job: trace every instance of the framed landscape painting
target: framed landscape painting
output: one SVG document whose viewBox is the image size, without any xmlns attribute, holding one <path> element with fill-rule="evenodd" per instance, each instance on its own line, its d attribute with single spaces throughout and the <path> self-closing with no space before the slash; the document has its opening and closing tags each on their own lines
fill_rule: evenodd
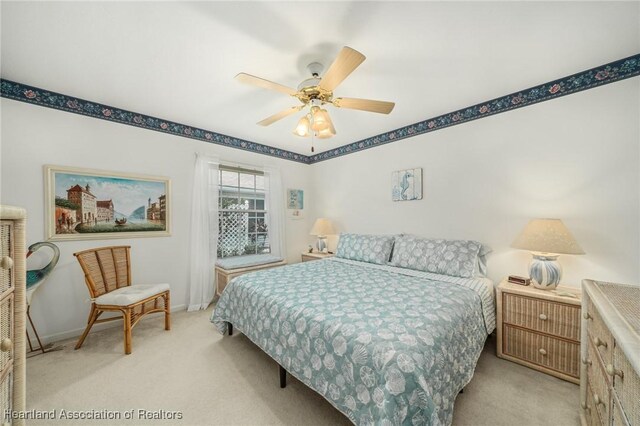
<svg viewBox="0 0 640 426">
<path fill-rule="evenodd" d="M 51 241 L 169 236 L 171 220 L 170 182 L 169 178 L 46 165 L 44 169 L 45 183 L 45 214 L 47 239 Z"/>
</svg>

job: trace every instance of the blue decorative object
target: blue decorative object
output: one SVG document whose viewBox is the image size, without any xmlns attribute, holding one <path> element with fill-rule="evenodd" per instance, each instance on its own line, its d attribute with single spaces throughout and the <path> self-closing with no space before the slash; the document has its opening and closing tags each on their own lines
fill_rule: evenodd
<svg viewBox="0 0 640 426">
<path fill-rule="evenodd" d="M 541 289 L 550 290 L 555 289 L 560 282 L 562 274 L 562 269 L 561 265 L 557 260 L 559 255 L 544 253 L 546 254 L 541 254 L 533 253 L 531 262 L 529 266 L 529 272 L 533 286 Z"/>
<path fill-rule="evenodd" d="M 326 237 L 319 237 L 316 244 L 318 252 L 322 253 L 327 247 Z"/>
<path fill-rule="evenodd" d="M 53 252 L 52 257 L 49 263 L 43 268 L 36 270 L 28 270 L 26 273 L 26 290 L 27 312 L 27 317 L 34 332 L 39 345 L 39 350 L 43 353 L 50 351 L 50 345 L 45 347 L 42 343 L 30 315 L 30 308 L 32 297 L 35 292 L 44 282 L 53 270 L 59 261 L 60 253 L 59 248 L 54 244 L 47 242 L 37 242 L 28 247 L 27 258 L 42 247 L 49 247 Z M 32 344 L 27 331 L 27 340 L 29 344 L 31 353 L 34 351 Z"/>
<path fill-rule="evenodd" d="M 59 261 L 60 253 L 59 248 L 54 244 L 47 242 L 39 242 L 31 245 L 28 249 L 27 257 L 43 247 L 49 247 L 53 252 L 52 258 L 48 264 L 43 268 L 36 270 L 27 270 L 26 285 L 27 289 L 26 294 L 27 305 L 30 305 L 33 294 L 50 274 Z"/>
<path fill-rule="evenodd" d="M 569 254 L 578 255 L 585 254 L 573 236 L 560 219 L 550 219 L 534 219 L 529 222 L 521 233 L 512 244 L 512 247 L 525 250 L 531 251 L 533 258 L 529 267 L 530 276 L 533 286 L 545 290 L 552 290 L 559 284 L 562 276 L 562 269 L 557 259 L 559 254 Z"/>
<path fill-rule="evenodd" d="M 640 53 L 635 55 L 488 101 L 422 121 L 314 155 L 308 156 L 210 131 L 98 103 L 77 98 L 4 79 L 0 79 L 0 95 L 6 98 L 73 113 L 198 140 L 206 142 L 253 152 L 306 164 L 311 164 L 381 145 L 512 110 L 640 75 Z"/>
</svg>

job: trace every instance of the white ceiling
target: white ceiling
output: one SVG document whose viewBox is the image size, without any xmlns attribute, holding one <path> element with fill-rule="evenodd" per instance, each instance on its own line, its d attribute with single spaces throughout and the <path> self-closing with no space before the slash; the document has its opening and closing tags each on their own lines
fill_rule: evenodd
<svg viewBox="0 0 640 426">
<path fill-rule="evenodd" d="M 338 133 L 335 138 L 315 142 L 319 152 L 621 58 L 640 52 L 640 10 L 638 2 L 496 3 L 375 2 L 108 2 L 1 2 L 2 21 L 1 74 L 3 78 L 309 155 L 309 140 L 291 135 L 300 113 L 264 129 L 254 123 L 298 102 L 279 93 L 243 85 L 232 80 L 238 72 L 246 72 L 293 87 L 307 77 L 306 64 L 318 60 L 328 66 L 344 44 L 357 49 L 368 58 L 335 92 L 336 96 L 355 97 L 396 101 L 396 109 L 388 116 L 351 110 L 329 109 Z"/>
</svg>

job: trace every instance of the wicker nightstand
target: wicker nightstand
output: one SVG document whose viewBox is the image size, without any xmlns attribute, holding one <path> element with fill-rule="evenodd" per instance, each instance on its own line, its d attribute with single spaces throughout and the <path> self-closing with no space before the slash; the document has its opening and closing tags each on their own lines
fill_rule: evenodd
<svg viewBox="0 0 640 426">
<path fill-rule="evenodd" d="M 302 252 L 301 254 L 301 258 L 302 262 L 312 261 L 332 257 L 335 255 L 333 254 L 324 253 L 318 252 Z"/>
<path fill-rule="evenodd" d="M 580 355 L 581 293 L 579 288 L 560 286 L 554 291 L 539 290 L 530 286 L 522 286 L 502 281 L 497 288 L 497 356 L 529 367 L 574 383 L 579 383 L 580 369 Z M 569 293 L 576 297 L 560 295 L 564 292 Z"/>
</svg>

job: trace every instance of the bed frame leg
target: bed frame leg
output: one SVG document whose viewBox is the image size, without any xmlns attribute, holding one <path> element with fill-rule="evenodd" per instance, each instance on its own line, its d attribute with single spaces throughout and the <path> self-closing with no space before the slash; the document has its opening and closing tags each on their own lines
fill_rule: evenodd
<svg viewBox="0 0 640 426">
<path fill-rule="evenodd" d="M 228 329 L 228 335 L 231 336 L 233 335 L 233 327 L 232 323 L 228 322 L 227 321 Z"/>
<path fill-rule="evenodd" d="M 280 388 L 285 388 L 286 386 L 286 371 L 283 367 L 279 365 L 279 372 L 280 384 Z"/>
</svg>

